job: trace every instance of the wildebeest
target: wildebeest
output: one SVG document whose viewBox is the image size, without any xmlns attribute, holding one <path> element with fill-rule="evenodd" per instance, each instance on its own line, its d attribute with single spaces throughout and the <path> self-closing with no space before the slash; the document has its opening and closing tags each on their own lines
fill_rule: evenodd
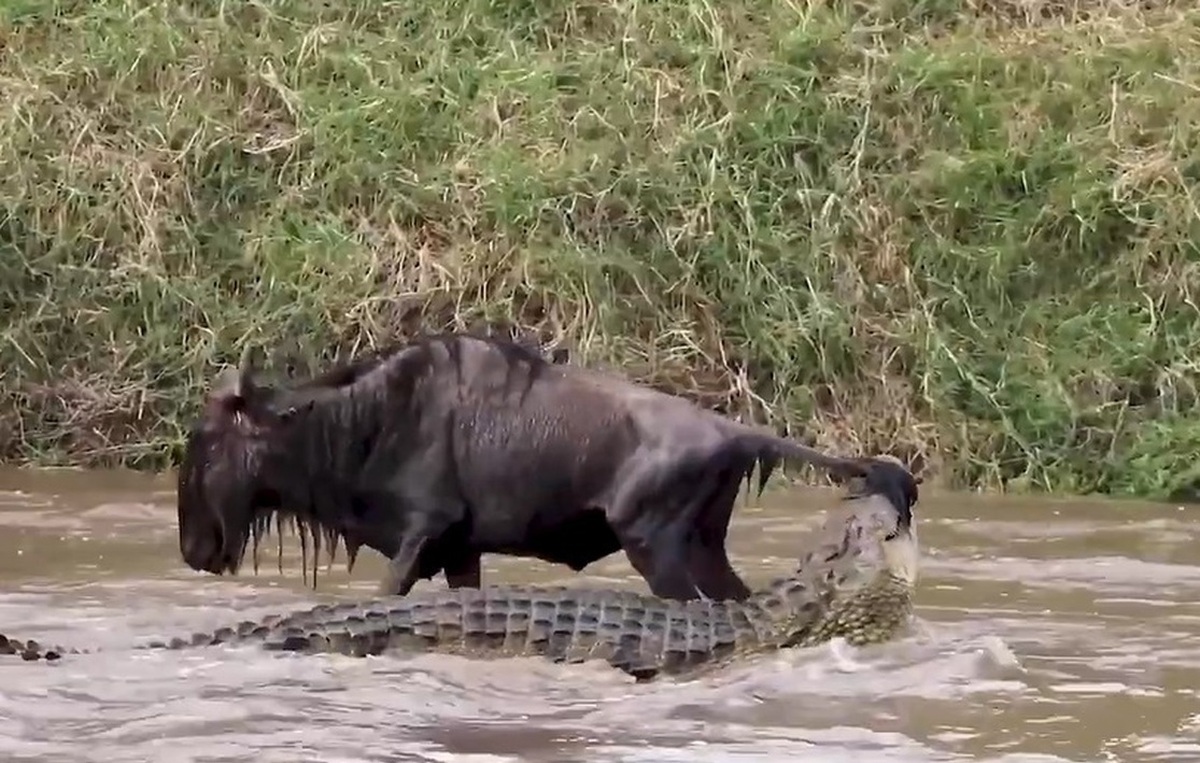
<svg viewBox="0 0 1200 763">
<path fill-rule="evenodd" d="M 578 570 L 622 548 L 655 595 L 672 598 L 744 599 L 750 592 L 727 560 L 726 533 L 740 487 L 758 468 L 758 493 L 782 459 L 817 465 L 845 478 L 864 474 L 864 460 L 832 456 L 702 409 L 686 400 L 594 369 L 548 360 L 520 342 L 451 333 L 423 337 L 394 349 L 334 367 L 321 375 L 290 387 L 261 383 L 246 359 L 214 387 L 187 443 L 177 482 L 180 546 L 185 562 L 195 570 L 236 574 L 251 540 L 256 548 L 272 516 L 289 515 L 316 543 L 345 544 L 351 568 L 360 546 L 372 547 L 390 559 L 383 592 L 404 595 L 419 580 L 443 572 L 451 587 L 479 587 L 482 553 L 535 557 Z"/>
</svg>

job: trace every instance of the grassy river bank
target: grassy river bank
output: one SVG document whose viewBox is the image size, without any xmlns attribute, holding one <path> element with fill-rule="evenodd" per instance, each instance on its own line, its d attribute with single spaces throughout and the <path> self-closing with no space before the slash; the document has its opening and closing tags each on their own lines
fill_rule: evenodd
<svg viewBox="0 0 1200 763">
<path fill-rule="evenodd" d="M 168 466 L 216 366 L 236 360 L 243 344 L 320 360 L 412 330 L 510 320 L 571 345 L 578 360 L 616 364 L 636 377 L 840 450 L 894 450 L 949 485 L 1168 496 L 1197 482 L 1200 242 L 1200 12 L 1187 2 L 956 0 L 803 3 L 774 0 L 384 3 L 74 1 L 6 2 L 0 13 L 0 459 L 15 463 Z"/>
</svg>

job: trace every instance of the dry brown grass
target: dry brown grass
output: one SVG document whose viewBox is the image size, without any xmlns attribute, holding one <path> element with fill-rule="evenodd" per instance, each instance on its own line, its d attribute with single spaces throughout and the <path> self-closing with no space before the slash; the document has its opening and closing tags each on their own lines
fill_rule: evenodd
<svg viewBox="0 0 1200 763">
<path fill-rule="evenodd" d="M 1196 307 L 1200 101 L 1200 13 L 1179 2 L 964 0 L 644 4 L 594 0 L 543 9 L 532 3 L 325 4 L 286 0 L 266 4 L 127 2 L 7 4 L 0 25 L 0 306 L 6 321 L 0 334 L 0 455 L 20 462 L 162 466 L 170 460 L 208 379 L 249 344 L 316 363 L 416 330 L 507 321 L 571 345 L 575 354 L 737 415 L 766 420 L 835 450 L 895 452 L 955 484 L 1165 494 L 1191 486 L 1200 312 Z"/>
</svg>

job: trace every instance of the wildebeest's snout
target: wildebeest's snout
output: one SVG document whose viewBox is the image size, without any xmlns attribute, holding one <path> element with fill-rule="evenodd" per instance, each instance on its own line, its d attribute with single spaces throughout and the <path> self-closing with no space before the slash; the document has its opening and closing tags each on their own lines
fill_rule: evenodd
<svg viewBox="0 0 1200 763">
<path fill-rule="evenodd" d="M 177 497 L 178 539 L 181 555 L 188 566 L 193 570 L 221 574 L 230 568 L 228 544 L 229 536 L 226 525 L 227 518 L 221 511 L 234 503 L 224 480 L 216 479 L 222 475 L 194 473 L 181 481 Z"/>
<path fill-rule="evenodd" d="M 180 550 L 185 563 L 194 570 L 220 574 L 224 571 L 226 565 L 223 556 L 223 533 L 218 523 L 214 523 L 202 530 L 193 526 L 180 533 Z"/>
</svg>

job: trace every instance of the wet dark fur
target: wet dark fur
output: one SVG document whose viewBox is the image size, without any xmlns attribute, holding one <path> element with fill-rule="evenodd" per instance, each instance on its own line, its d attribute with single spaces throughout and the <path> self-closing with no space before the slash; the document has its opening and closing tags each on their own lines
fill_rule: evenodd
<svg viewBox="0 0 1200 763">
<path fill-rule="evenodd" d="M 218 573 L 237 570 L 249 535 L 255 545 L 273 513 L 291 515 L 314 545 L 345 543 L 351 564 L 360 545 L 370 546 L 391 559 L 385 592 L 407 594 L 416 580 L 444 573 L 451 587 L 479 586 L 481 553 L 537 557 L 578 570 L 622 548 L 656 595 L 669 598 L 743 599 L 749 591 L 727 561 L 726 532 L 740 486 L 758 469 L 758 492 L 783 458 L 812 462 L 845 477 L 865 475 L 867 461 L 832 457 L 699 408 L 686 401 L 600 372 L 567 364 L 565 354 L 550 361 L 526 345 L 493 338 L 448 334 L 429 337 L 331 370 L 304 383 L 278 388 L 253 382 L 249 373 L 212 394 L 179 471 L 180 549 L 191 568 Z M 215 454 L 207 468 L 202 453 Z"/>
</svg>

